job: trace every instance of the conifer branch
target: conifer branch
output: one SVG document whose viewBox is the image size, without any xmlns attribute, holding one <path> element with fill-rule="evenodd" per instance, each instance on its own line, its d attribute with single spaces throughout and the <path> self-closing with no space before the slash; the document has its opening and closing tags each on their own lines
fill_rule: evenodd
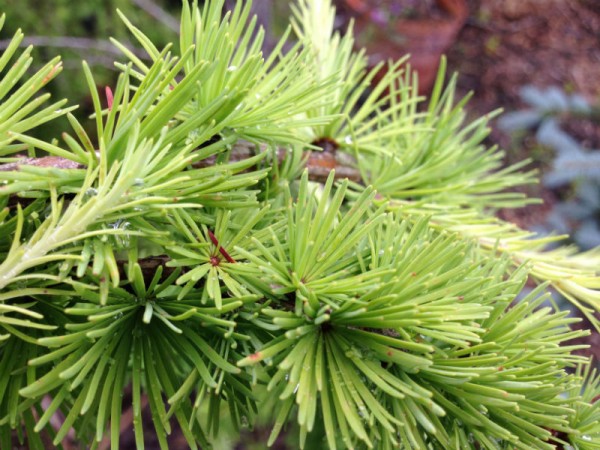
<svg viewBox="0 0 600 450">
<path fill-rule="evenodd" d="M 501 169 L 502 152 L 482 146 L 488 117 L 466 124 L 462 101 L 454 102 L 455 77 L 446 82 L 443 69 L 427 106 L 417 94 L 417 82 L 402 61 L 394 62 L 375 88 L 368 87 L 383 66 L 368 72 L 363 52 L 354 53 L 352 34 L 334 34 L 331 2 L 320 0 L 298 0 L 292 26 L 300 41 L 285 53 L 287 34 L 265 60 L 261 52 L 264 35 L 250 16 L 251 4 L 239 1 L 230 13 L 223 13 L 224 0 L 183 3 L 179 45 L 160 49 L 122 13 L 121 18 L 148 55 L 147 61 L 115 41 L 130 63 L 117 65 L 120 80 L 100 97 L 90 67 L 83 65 L 94 107 L 94 138 L 61 103 L 43 107 L 49 96 L 33 97 L 62 69 L 56 59 L 26 80 L 30 49 L 17 53 L 22 36 L 18 32 L 0 59 L 0 205 L 0 448 L 11 448 L 14 429 L 34 448 L 44 448 L 39 432 L 46 430 L 57 447 L 74 435 L 82 442 L 118 447 L 122 421 L 132 421 L 136 446 L 143 449 L 146 432 L 152 430 L 163 449 L 176 421 L 189 448 L 207 448 L 225 432 L 264 420 L 273 424 L 269 445 L 283 432 L 297 434 L 299 448 L 449 448 L 594 449 L 600 438 L 599 380 L 590 361 L 577 354 L 588 331 L 569 327 L 579 320 L 547 304 L 551 284 L 587 313 L 598 306 L 598 252 L 579 254 L 572 248 L 543 249 L 556 238 L 541 238 L 494 218 L 491 211 L 500 206 L 524 206 L 531 200 L 504 192 L 508 188 L 535 180 L 521 165 Z M 72 131 L 49 143 L 29 135 L 30 130 L 65 113 Z M 523 290 L 530 276 L 541 282 L 531 293 Z"/>
<path fill-rule="evenodd" d="M 306 163 L 310 181 L 324 182 L 331 171 L 335 171 L 336 179 L 346 179 L 361 184 L 360 174 L 351 156 L 331 151 L 319 151 L 314 150 L 303 152 L 301 159 Z M 53 169 L 86 169 L 85 165 L 66 158 L 54 156 L 34 158 L 22 156 L 13 156 L 14 162 L 0 164 L 0 172 L 19 171 L 22 166 L 30 166 Z M 255 156 L 255 147 L 246 142 L 235 142 L 230 151 L 229 162 L 235 162 L 243 161 Z M 192 164 L 196 168 L 211 167 L 216 163 L 216 156 L 211 156 Z M 276 150 L 277 160 L 281 163 L 285 157 L 287 150 L 281 148 Z"/>
</svg>

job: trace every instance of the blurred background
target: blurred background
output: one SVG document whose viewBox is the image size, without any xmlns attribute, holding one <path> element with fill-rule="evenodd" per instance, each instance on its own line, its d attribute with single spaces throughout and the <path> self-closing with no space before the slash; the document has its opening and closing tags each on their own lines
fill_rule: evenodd
<svg viewBox="0 0 600 450">
<path fill-rule="evenodd" d="M 358 46 L 367 48 L 371 64 L 411 53 L 410 65 L 420 74 L 420 92 L 426 95 L 431 87 L 442 54 L 447 55 L 450 72 L 458 71 L 458 99 L 472 92 L 466 111 L 468 116 L 475 118 L 501 108 L 505 112 L 492 121 L 493 129 L 485 144 L 505 149 L 507 164 L 530 158 L 530 167 L 539 170 L 541 184 L 525 188 L 529 195 L 543 199 L 544 203 L 517 210 L 498 211 L 498 215 L 525 228 L 545 233 L 555 230 L 570 234 L 573 243 L 586 250 L 600 244 L 600 0 L 336 0 L 338 11 L 336 25 L 342 31 L 354 20 Z M 115 84 L 117 74 L 112 62 L 124 59 L 108 38 L 114 37 L 144 58 L 116 13 L 117 7 L 160 48 L 170 42 L 177 42 L 180 0 L 0 0 L 0 11 L 7 14 L 5 26 L 0 32 L 0 52 L 8 45 L 10 37 L 21 27 L 26 36 L 24 44 L 36 46 L 33 71 L 57 54 L 62 55 L 65 71 L 48 87 L 55 99 L 68 98 L 71 104 L 79 104 L 78 116 L 83 119 L 92 112 L 91 101 L 81 67 L 81 58 L 92 65 L 99 91 Z M 289 4 L 280 0 L 255 0 L 253 6 L 259 21 L 268 31 L 264 49 L 267 53 L 288 24 Z M 222 449 L 261 449 L 269 428 L 259 426 L 238 442 L 223 443 Z M 60 126 L 45 127 L 37 132 L 45 138 L 57 137 L 68 127 L 66 121 Z M 587 342 L 594 346 L 588 351 L 600 358 L 600 337 L 596 332 Z M 283 439 L 273 449 L 295 448 Z M 185 448 L 174 432 L 173 448 Z M 127 448 L 127 436 L 123 435 L 123 448 Z M 226 0 L 230 7 L 236 1 Z"/>
</svg>

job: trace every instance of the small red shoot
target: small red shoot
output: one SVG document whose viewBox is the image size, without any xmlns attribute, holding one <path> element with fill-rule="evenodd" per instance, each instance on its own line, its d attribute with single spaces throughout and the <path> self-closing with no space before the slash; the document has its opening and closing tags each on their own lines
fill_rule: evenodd
<svg viewBox="0 0 600 450">
<path fill-rule="evenodd" d="M 105 90 L 105 94 L 106 94 L 108 110 L 112 110 L 113 102 L 114 100 L 113 93 L 110 87 L 106 85 Z"/>
<path fill-rule="evenodd" d="M 236 262 L 229 254 L 219 243 L 219 242 L 211 230 L 208 230 L 208 234 L 211 241 L 216 247 L 218 247 L 219 251 L 224 258 L 229 262 L 231 263 L 235 263 Z"/>
</svg>

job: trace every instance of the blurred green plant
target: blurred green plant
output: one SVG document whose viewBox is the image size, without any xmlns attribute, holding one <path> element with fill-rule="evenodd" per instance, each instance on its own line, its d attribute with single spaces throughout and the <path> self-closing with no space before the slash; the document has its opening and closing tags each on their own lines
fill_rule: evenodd
<svg viewBox="0 0 600 450">
<path fill-rule="evenodd" d="M 444 89 L 443 69 L 428 103 L 418 95 L 418 82 L 400 62 L 392 63 L 377 88 L 369 87 L 381 66 L 367 72 L 365 54 L 353 52 L 352 34 L 333 33 L 334 9 L 323 0 L 298 0 L 291 26 L 300 40 L 286 52 L 287 33 L 266 59 L 260 51 L 264 34 L 250 15 L 250 4 L 241 2 L 224 15 L 222 0 L 199 5 L 183 2 L 179 45 L 158 46 L 122 14 L 121 18 L 149 57 L 146 61 L 120 42 L 114 42 L 129 62 L 118 63 L 119 81 L 100 96 L 89 64 L 82 65 L 94 108 L 92 138 L 63 102 L 43 107 L 49 96 L 34 97 L 62 69 L 55 59 L 31 76 L 24 68 L 32 63 L 28 51 L 18 52 L 18 37 L 0 58 L 0 164 L 0 407 L 0 447 L 11 448 L 13 432 L 32 449 L 46 448 L 41 436 L 49 436 L 59 449 L 72 429 L 78 441 L 96 449 L 107 435 L 112 448 L 119 448 L 125 389 L 131 391 L 131 414 L 136 446 L 144 449 L 144 431 L 151 427 L 163 449 L 176 420 L 190 448 L 207 448 L 242 427 L 253 426 L 261 409 L 274 423 L 267 443 L 272 445 L 288 422 L 296 423 L 300 448 L 552 449 L 565 444 L 578 449 L 595 449 L 600 439 L 598 378 L 589 372 L 590 361 L 571 353 L 581 347 L 567 342 L 588 332 L 568 328 L 577 319 L 544 304 L 549 284 L 563 291 L 588 314 L 599 305 L 598 253 L 574 254 L 571 249 L 543 250 L 547 241 L 493 217 L 493 208 L 526 206 L 531 200 L 503 190 L 535 179 L 517 166 L 501 168 L 502 153 L 483 147 L 488 117 L 465 124 L 464 101 L 454 102 L 455 76 Z M 73 129 L 58 142 L 32 137 L 31 129 L 64 115 Z M 540 283 L 522 302 L 512 304 L 530 276 Z M 328 173 L 323 183 L 313 181 L 324 167 Z M 338 174 L 350 171 L 358 175 L 352 182 Z M 147 400 L 151 420 L 142 415 Z"/>
</svg>

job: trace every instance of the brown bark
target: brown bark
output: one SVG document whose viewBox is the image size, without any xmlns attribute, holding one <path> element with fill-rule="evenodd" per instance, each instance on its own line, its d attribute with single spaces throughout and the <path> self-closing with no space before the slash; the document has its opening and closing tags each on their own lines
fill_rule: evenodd
<svg viewBox="0 0 600 450">
<path fill-rule="evenodd" d="M 336 171 L 335 178 L 340 179 L 347 178 L 352 181 L 361 182 L 360 172 L 354 166 L 355 161 L 351 156 L 338 152 L 332 146 L 325 146 L 324 151 L 305 151 L 304 157 L 311 181 L 324 182 L 332 169 Z M 22 166 L 26 165 L 46 168 L 67 169 L 85 169 L 83 165 L 68 159 L 56 156 L 49 156 L 37 158 L 31 158 L 22 156 L 15 162 L 0 164 L 0 172 L 11 171 L 18 171 Z M 235 144 L 231 152 L 229 160 L 234 163 L 255 156 L 252 147 L 245 143 Z M 194 167 L 208 167 L 216 164 L 216 156 L 213 155 L 196 163 Z M 280 163 L 284 158 L 285 150 L 281 149 L 277 151 Z"/>
</svg>

